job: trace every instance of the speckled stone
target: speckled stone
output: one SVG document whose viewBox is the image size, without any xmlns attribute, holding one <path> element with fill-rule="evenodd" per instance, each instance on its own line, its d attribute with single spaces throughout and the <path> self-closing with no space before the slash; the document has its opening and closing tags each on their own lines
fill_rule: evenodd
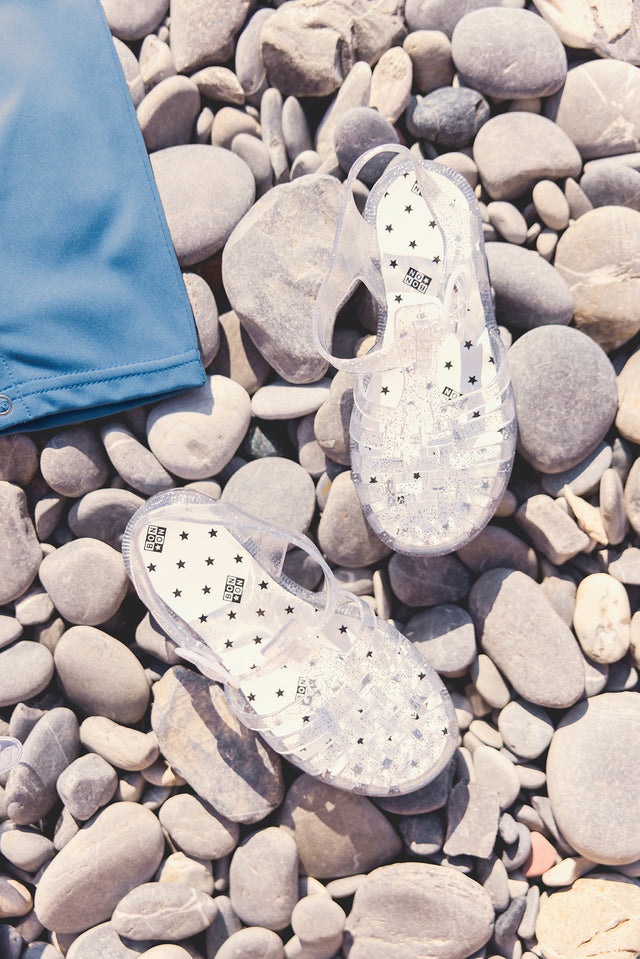
<svg viewBox="0 0 640 959">
<path fill-rule="evenodd" d="M 411 617 L 402 631 L 418 648 L 426 660 L 442 675 L 453 677 L 464 674 L 476 656 L 476 648 L 474 628 L 470 617 L 466 611 L 456 605 L 444 604 L 418 613 Z"/>
<path fill-rule="evenodd" d="M 24 485 L 30 482 L 38 470 L 39 462 L 38 448 L 31 438 L 23 434 L 0 436 L 0 481 Z"/>
<path fill-rule="evenodd" d="M 101 625 L 117 612 L 126 594 L 129 582 L 120 553 L 99 540 L 84 537 L 67 543 L 45 557 L 40 565 L 39 574 L 43 584 L 60 615 L 73 624 L 88 626 Z"/>
<path fill-rule="evenodd" d="M 412 556 L 396 553 L 391 558 L 388 568 L 392 591 L 399 600 L 409 606 L 429 606 L 454 602 L 466 596 L 471 586 L 472 580 L 471 574 L 463 563 L 453 555 L 435 556 Z"/>
<path fill-rule="evenodd" d="M 336 476 L 331 484 L 326 502 L 318 528 L 318 544 L 331 562 L 348 567 L 355 568 L 377 562 L 390 552 L 389 548 L 376 536 L 365 519 L 350 471 L 345 471 Z"/>
<path fill-rule="evenodd" d="M 573 298 L 567 283 L 554 267 L 532 251 L 509 243 L 488 242 L 485 247 L 491 280 L 495 293 L 495 309 L 498 322 L 519 333 L 544 325 L 569 325 L 573 314 Z"/>
<path fill-rule="evenodd" d="M 190 73 L 200 67 L 212 64 L 224 64 L 232 56 L 236 37 L 243 25 L 250 6 L 249 0 L 216 0 L 212 3 L 206 3 L 201 0 L 173 0 L 171 7 L 171 45 L 178 72 Z"/>
</svg>

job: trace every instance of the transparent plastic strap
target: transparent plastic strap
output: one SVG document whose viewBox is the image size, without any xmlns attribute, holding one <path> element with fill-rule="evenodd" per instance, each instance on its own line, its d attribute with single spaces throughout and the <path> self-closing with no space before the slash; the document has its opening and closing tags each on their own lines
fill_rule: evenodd
<svg viewBox="0 0 640 959">
<path fill-rule="evenodd" d="M 0 773 L 4 772 L 10 769 L 20 761 L 22 754 L 22 745 L 19 740 L 12 737 L 1 736 L 0 739 Z"/>
</svg>

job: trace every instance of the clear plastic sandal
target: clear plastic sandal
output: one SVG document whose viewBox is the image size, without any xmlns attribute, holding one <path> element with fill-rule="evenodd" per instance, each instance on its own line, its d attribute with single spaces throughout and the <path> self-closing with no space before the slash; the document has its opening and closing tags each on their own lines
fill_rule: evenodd
<svg viewBox="0 0 640 959">
<path fill-rule="evenodd" d="M 22 745 L 20 741 L 15 738 L 11 737 L 0 736 L 0 773 L 6 772 L 20 761 L 22 754 Z"/>
<path fill-rule="evenodd" d="M 334 365 L 356 373 L 350 430 L 352 475 L 366 518 L 379 537 L 397 552 L 441 555 L 463 546 L 486 525 L 500 502 L 510 475 L 516 444 L 515 406 L 504 349 L 494 317 L 483 240 L 481 217 L 473 191 L 461 175 L 439 164 L 417 159 L 404 147 L 390 143 L 366 152 L 356 161 L 345 184 L 345 197 L 329 268 L 318 293 L 313 319 L 314 338 L 318 351 Z M 378 311 L 378 335 L 370 353 L 354 359 L 335 358 L 330 352 L 335 318 L 361 282 L 375 298 Z M 374 156 L 399 153 L 372 188 L 362 215 L 357 208 L 352 189 L 361 170 Z"/>
<path fill-rule="evenodd" d="M 125 565 L 138 594 L 162 629 L 178 644 L 180 654 L 210 678 L 224 684 L 231 709 L 246 726 L 258 732 L 272 748 L 305 771 L 339 788 L 367 795 L 390 796 L 415 790 L 435 777 L 450 760 L 457 742 L 457 726 L 452 702 L 440 678 L 415 647 L 390 624 L 377 618 L 363 599 L 339 590 L 335 577 L 313 544 L 306 537 L 270 526 L 236 508 L 194 491 L 172 490 L 153 497 L 130 520 L 122 542 Z M 316 594 L 305 589 L 282 573 L 288 546 L 298 546 L 314 558 L 324 573 L 324 588 Z"/>
</svg>

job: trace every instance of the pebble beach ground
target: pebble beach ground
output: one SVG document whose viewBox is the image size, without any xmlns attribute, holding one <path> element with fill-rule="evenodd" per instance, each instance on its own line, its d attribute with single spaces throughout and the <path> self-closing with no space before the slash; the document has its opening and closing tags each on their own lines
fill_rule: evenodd
<svg viewBox="0 0 640 959">
<path fill-rule="evenodd" d="M 640 456 L 640 14 L 637 5 L 576 0 L 503 0 L 299 0 L 257 9 L 246 0 L 171 0 L 104 0 L 103 5 L 140 123 L 195 317 L 207 381 L 203 388 L 108 419 L 0 440 L 0 730 L 24 742 L 23 762 L 0 779 L 0 959 L 480 959 L 571 959 L 640 954 Z M 346 171 L 364 149 L 392 140 L 459 170 L 475 190 L 481 205 L 497 319 L 506 342 L 518 413 L 518 452 L 509 488 L 488 528 L 456 553 L 436 558 L 392 554 L 366 526 L 348 467 L 352 379 L 328 368 L 313 346 L 309 316 L 332 246 Z M 284 762 L 230 714 L 221 688 L 181 661 L 128 585 L 120 550 L 125 523 L 150 494 L 189 484 L 316 541 L 340 581 L 400 627 L 443 677 L 457 708 L 461 739 L 454 761 L 433 783 L 408 796 L 373 800 L 336 791 Z M 376 322 L 367 297 L 358 295 L 339 317 L 333 347 L 343 357 L 368 348 Z M 318 586 L 317 570 L 292 549 L 286 568 L 310 589 Z"/>
</svg>

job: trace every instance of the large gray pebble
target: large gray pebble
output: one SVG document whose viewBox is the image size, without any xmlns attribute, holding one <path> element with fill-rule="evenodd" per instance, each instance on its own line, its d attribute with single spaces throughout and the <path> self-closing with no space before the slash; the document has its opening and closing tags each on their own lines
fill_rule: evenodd
<svg viewBox="0 0 640 959">
<path fill-rule="evenodd" d="M 456 763 L 454 758 L 436 778 L 419 789 L 412 792 L 398 796 L 376 798 L 376 805 L 388 812 L 402 816 L 426 813 L 442 808 L 446 804 L 452 785 Z"/>
<path fill-rule="evenodd" d="M 309 528 L 315 509 L 315 489 L 313 481 L 305 469 L 298 464 L 282 457 L 264 457 L 248 463 L 235 472 L 224 488 L 221 500 L 260 517 L 262 521 L 304 533 Z"/>
<path fill-rule="evenodd" d="M 617 663 L 628 651 L 630 639 L 630 622 L 631 612 L 628 594 L 622 582 L 607 573 L 596 573 L 585 577 L 578 586 L 573 621 L 574 630 L 584 652 L 591 660 L 601 663 Z"/>
<path fill-rule="evenodd" d="M 10 862 L 14 865 L 29 872 L 36 872 L 57 853 L 54 843 L 36 828 L 16 826 L 0 834 L 0 853 Z"/>
<path fill-rule="evenodd" d="M 611 467 L 613 453 L 612 448 L 608 443 L 602 442 L 582 461 L 575 466 L 559 473 L 542 475 L 541 484 L 544 491 L 550 496 L 557 497 L 562 495 L 562 489 L 566 484 L 578 496 L 590 495 L 598 489 L 602 474 Z"/>
<path fill-rule="evenodd" d="M 56 782 L 61 772 L 77 757 L 79 749 L 79 733 L 77 719 L 71 710 L 65 707 L 57 707 L 47 712 L 35 725 L 24 744 L 21 761 L 10 771 L 6 786 L 6 802 L 9 818 L 19 824 L 28 824 L 36 822 L 45 816 L 57 801 Z"/>
<path fill-rule="evenodd" d="M 48 649 L 37 642 L 23 640 L 0 652 L 0 707 L 11 705 L 31 698 L 44 690 L 53 676 L 53 659 Z"/>
<path fill-rule="evenodd" d="M 532 113 L 515 111 L 494 116 L 480 130 L 474 143 L 473 156 L 483 183 L 491 198 L 497 200 L 509 200 L 517 197 L 535 185 L 539 180 L 547 178 L 553 180 L 565 177 L 574 177 L 580 173 L 582 165 L 579 153 L 566 133 L 547 118 Z"/>
<path fill-rule="evenodd" d="M 80 729 L 80 740 L 87 750 L 94 752 L 119 769 L 134 772 L 147 768 L 155 762 L 159 754 L 158 741 L 154 732 L 144 732 L 119 724 L 104 716 L 90 716 L 82 722 Z"/>
<path fill-rule="evenodd" d="M 604 693 L 578 704 L 563 717 L 552 739 L 547 762 L 547 778 L 549 797 L 559 829 L 577 852 L 596 862 L 609 863 L 628 863 L 640 858 L 640 838 L 637 827 L 637 812 L 632 797 L 636 796 L 640 787 L 640 769 L 628 744 L 634 740 L 640 717 L 640 694 L 633 692 Z M 594 790 L 594 783 L 606 783 L 606 788 Z"/>
<path fill-rule="evenodd" d="M 481 784 L 473 782 L 468 783 L 458 782 L 451 791 L 447 807 L 447 831 L 443 849 L 447 856 L 469 855 L 484 859 L 491 855 L 497 834 L 500 806 L 497 792 L 486 788 Z"/>
<path fill-rule="evenodd" d="M 396 553 L 392 557 L 389 563 L 389 576 L 393 592 L 399 600 L 409 606 L 428 606 L 455 602 L 466 596 L 472 584 L 472 576 L 468 569 L 457 557 L 452 555 L 436 556 L 412 556 Z"/>
<path fill-rule="evenodd" d="M 187 793 L 181 793 L 170 797 L 163 804 L 159 812 L 159 819 L 174 843 L 188 855 L 207 860 L 216 860 L 231 853 L 237 844 L 239 835 L 238 824 L 227 819 L 206 803 L 197 797 Z"/>
<path fill-rule="evenodd" d="M 438 29 L 419 29 L 411 32 L 406 38 L 403 44 L 404 49 L 409 55 L 412 61 L 414 82 L 419 93 L 426 94 L 439 88 L 445 88 L 450 85 L 455 72 L 451 56 L 451 47 L 448 37 Z"/>
<path fill-rule="evenodd" d="M 149 701 L 149 686 L 142 664 L 126 645 L 103 631 L 90 626 L 76 626 L 66 631 L 56 646 L 54 657 L 58 678 L 64 695 L 72 705 L 88 715 L 105 716 L 115 721 L 126 725 L 138 722 L 145 714 Z"/>
<path fill-rule="evenodd" d="M 352 875 L 367 871 L 393 859 L 401 849 L 401 840 L 387 819 L 368 798 L 338 790 L 304 773 L 296 779 L 290 787 L 279 812 L 279 821 L 282 827 L 294 837 L 298 851 L 301 873 L 320 879 Z"/>
<path fill-rule="evenodd" d="M 640 211 L 640 172 L 630 167 L 615 163 L 596 165 L 585 172 L 580 181 L 580 186 L 595 207 L 614 205 L 626 206 Z"/>
<path fill-rule="evenodd" d="M 138 40 L 153 32 L 158 26 L 166 14 L 169 6 L 168 0 L 149 0 L 145 2 L 141 0 L 100 0 L 111 32 L 115 36 L 125 41 Z"/>
<path fill-rule="evenodd" d="M 334 135 L 334 147 L 340 167 L 347 174 L 355 160 L 368 150 L 379 145 L 398 142 L 398 136 L 392 124 L 375 109 L 368 107 L 356 107 L 346 112 L 337 123 Z M 373 161 L 369 161 L 359 174 L 359 178 L 368 183 L 375 182 L 391 158 L 391 155 L 382 154 Z"/>
<path fill-rule="evenodd" d="M 469 599 L 470 609 L 482 647 L 518 693 L 529 702 L 554 708 L 570 707 L 582 694 L 584 687 L 583 659 L 575 637 L 550 604 L 541 588 L 529 577 L 519 571 L 491 570 L 480 577 L 472 588 Z"/>
<path fill-rule="evenodd" d="M 87 426 L 75 426 L 57 432 L 47 443 L 41 453 L 40 464 L 43 477 L 52 489 L 64 496 L 71 497 L 79 497 L 92 490 L 100 488 L 108 478 L 109 472 L 108 463 L 103 449 L 93 430 Z"/>
<path fill-rule="evenodd" d="M 456 551 L 458 556 L 469 569 L 478 574 L 497 567 L 518 569 L 536 579 L 538 571 L 538 561 L 534 550 L 525 542 L 503 527 L 488 525 L 472 540 Z"/>
<path fill-rule="evenodd" d="M 66 959 L 136 959 L 152 945 L 150 941 L 135 942 L 131 940 L 121 938 L 109 921 L 94 926 L 75 938 L 69 947 Z"/>
<path fill-rule="evenodd" d="M 444 149 L 457 150 L 470 144 L 481 127 L 489 118 L 491 109 L 479 90 L 466 87 L 444 87 L 425 96 L 417 105 L 411 114 L 410 120 L 414 133 Z"/>
<path fill-rule="evenodd" d="M 201 932 L 209 926 L 216 912 L 215 902 L 210 896 L 199 890 L 177 883 L 148 882 L 138 885 L 127 893 L 118 903 L 111 917 L 111 923 L 118 934 L 136 940 L 149 939 L 182 940 Z"/>
<path fill-rule="evenodd" d="M 519 757 L 526 759 L 534 759 L 541 755 L 550 743 L 554 730 L 553 724 L 547 712 L 542 708 L 522 699 L 516 699 L 506 705 L 501 711 L 498 718 L 498 727 L 506 747 Z"/>
<path fill-rule="evenodd" d="M 320 158 L 324 160 L 334 152 L 334 136 L 336 127 L 339 121 L 346 112 L 357 107 L 369 107 L 372 78 L 372 70 L 368 63 L 361 61 L 355 63 L 325 113 L 317 129 L 315 139 L 315 149 Z"/>
<path fill-rule="evenodd" d="M 20 597 L 29 587 L 34 580 L 42 559 L 42 552 L 28 510 L 25 493 L 19 487 L 4 481 L 0 481 L 0 539 L 2 546 L 0 553 L 0 604 L 5 604 Z"/>
<path fill-rule="evenodd" d="M 320 4 L 307 0 L 296 0 L 279 10 L 264 23 L 261 35 L 261 51 L 271 84 L 279 89 L 283 95 L 325 97 L 337 89 L 357 61 L 376 62 L 388 48 L 401 44 L 407 31 L 402 17 L 403 5 L 395 0 L 384 5 L 372 6 L 364 0 L 353 0 L 346 6 L 334 0 L 327 0 Z"/>
<path fill-rule="evenodd" d="M 118 779 L 115 769 L 101 757 L 93 753 L 88 753 L 75 760 L 63 770 L 57 781 L 57 791 L 68 810 L 76 820 L 85 821 L 95 814 L 100 807 L 108 803 L 116 791 Z"/>
<path fill-rule="evenodd" d="M 637 444 L 640 443 L 640 351 L 636 351 L 626 362 L 618 377 L 619 408 L 616 418 L 616 427 L 623 437 Z"/>
<path fill-rule="evenodd" d="M 45 557 L 41 564 L 39 572 L 41 581 L 60 615 L 73 624 L 82 625 L 98 625 L 105 622 L 116 613 L 126 594 L 129 583 L 121 554 L 101 541 L 90 538 L 82 538 L 71 541 Z"/>
<path fill-rule="evenodd" d="M 315 413 L 327 399 L 331 382 L 327 377 L 316 383 L 297 385 L 279 379 L 258 389 L 252 399 L 252 412 L 254 416 L 268 420 L 293 419 Z"/>
<path fill-rule="evenodd" d="M 137 115 L 146 148 L 149 153 L 158 150 L 189 143 L 194 123 L 200 109 L 201 102 L 198 88 L 192 80 L 183 76 L 172 76 L 164 79 L 152 88 L 139 105 Z"/>
<path fill-rule="evenodd" d="M 86 494 L 70 508 L 67 520 L 70 528 L 76 537 L 87 537 L 100 540 L 118 551 L 121 547 L 123 534 L 129 519 L 145 502 L 143 498 L 127 490 L 113 489 L 100 489 Z"/>
<path fill-rule="evenodd" d="M 160 864 L 165 841 L 159 822 L 152 812 L 134 803 L 116 803 L 107 807 L 70 839 L 41 876 L 36 890 L 35 907 L 38 917 L 44 926 L 59 933 L 80 932 L 109 918 L 118 902 L 129 891 L 150 878 Z"/>
<path fill-rule="evenodd" d="M 493 927 L 494 910 L 489 897 L 479 884 L 452 867 L 424 863 L 406 862 L 384 866 L 369 874 L 358 887 L 346 926 L 348 959 L 387 959 L 393 954 L 403 957 L 422 955 L 440 959 L 463 959 L 481 948 L 490 938 Z"/>
<path fill-rule="evenodd" d="M 262 927 L 253 926 L 234 931 L 215 954 L 215 959 L 284 959 L 285 955 L 282 939 L 273 931 Z"/>
<path fill-rule="evenodd" d="M 503 99 L 545 97 L 557 91 L 563 84 L 567 70 L 566 52 L 552 28 L 542 18 L 527 10 L 488 7 L 468 13 L 458 22 L 452 36 L 452 56 L 462 83 L 489 95 Z"/>
<path fill-rule="evenodd" d="M 587 212 L 565 231 L 558 243 L 555 260 L 555 267 L 568 284 L 574 300 L 574 318 L 576 327 L 591 336 L 603 349 L 610 351 L 624 344 L 640 330 L 640 318 L 637 307 L 640 284 L 635 263 L 640 237 L 640 211 L 619 206 L 605 206 Z M 602 243 L 602 236 L 607 236 L 607 243 Z"/>
<path fill-rule="evenodd" d="M 284 788 L 279 757 L 261 741 L 257 735 L 242 725 L 229 710 L 222 689 L 187 668 L 173 667 L 155 684 L 151 723 L 158 737 L 162 753 L 171 766 L 187 781 L 201 799 L 211 804 L 219 813 L 235 822 L 257 822 L 273 811 L 281 802 Z M 233 753 L 233 765 L 229 764 L 227 756 Z"/>
<path fill-rule="evenodd" d="M 497 322 L 519 333 L 544 325 L 569 325 L 573 314 L 573 298 L 567 282 L 553 266 L 536 253 L 512 243 L 488 242 L 485 247 L 491 281 L 495 294 L 495 306 Z"/>
<path fill-rule="evenodd" d="M 159 403 L 152 408 L 147 421 L 147 438 L 151 450 L 164 467 L 184 479 L 196 480 L 212 477 L 223 469 L 238 449 L 246 433 L 251 418 L 250 399 L 243 387 L 226 376 L 209 375 L 204 385 Z"/>
<path fill-rule="evenodd" d="M 534 468 L 547 473 L 557 473 L 576 465 L 595 449 L 607 432 L 616 414 L 617 396 L 615 372 L 605 353 L 586 335 L 572 328 L 556 326 L 546 326 L 528 331 L 510 348 L 508 355 L 518 420 L 518 448 L 521 454 Z"/>
<path fill-rule="evenodd" d="M 186 144 L 159 150 L 151 156 L 152 167 L 178 260 L 182 267 L 198 263 L 222 249 L 233 230 L 252 205 L 255 194 L 255 182 L 250 169 L 237 155 L 228 150 L 204 144 Z"/>
<path fill-rule="evenodd" d="M 0 436 L 0 480 L 21 485 L 25 485 L 31 481 L 38 470 L 39 462 L 38 448 L 31 438 L 23 434 Z"/>
<path fill-rule="evenodd" d="M 411 30 L 418 30 L 425 29 L 441 31 L 450 37 L 461 18 L 469 12 L 487 7 L 524 7 L 524 0 L 466 0 L 465 5 L 450 2 L 450 0 L 407 0 L 405 7 L 405 18 Z"/>
<path fill-rule="evenodd" d="M 110 460 L 121 478 L 130 486 L 142 494 L 149 496 L 173 487 L 176 482 L 160 463 L 151 451 L 140 442 L 129 429 L 119 423 L 112 422 L 105 425 L 101 431 L 101 437 Z"/>
<path fill-rule="evenodd" d="M 234 311 L 264 357 L 283 378 L 295 383 L 317 382 L 327 370 L 326 361 L 318 355 L 311 334 L 311 319 L 317 293 L 327 268 L 342 200 L 342 187 L 335 178 L 327 176 L 307 176 L 274 188 L 259 200 L 232 233 L 224 250 L 222 266 L 224 286 Z"/>
<path fill-rule="evenodd" d="M 640 68 L 615 60 L 604 60 L 594 59 L 575 67 L 568 72 L 563 89 L 548 105 L 548 113 L 575 144 L 583 158 L 606 157 L 640 150 Z"/>
<path fill-rule="evenodd" d="M 229 873 L 229 895 L 235 912 L 246 925 L 262 926 L 277 931 L 290 925 L 291 913 L 298 898 L 298 853 L 295 839 L 283 828 L 272 826 L 255 833 L 238 847 L 232 857 Z"/>
<path fill-rule="evenodd" d="M 402 632 L 417 646 L 423 656 L 440 674 L 451 677 L 462 675 L 469 667 L 476 656 L 475 634 L 472 621 L 468 613 L 457 605 L 444 604 L 418 613 L 410 618 Z"/>
<path fill-rule="evenodd" d="M 365 519 L 350 471 L 345 471 L 336 476 L 331 485 L 318 528 L 318 544 L 331 562 L 350 568 L 356 568 L 379 561 L 390 552 L 389 548 L 377 537 Z"/>
<path fill-rule="evenodd" d="M 172 0 L 171 9 L 171 46 L 177 72 L 190 73 L 202 66 L 226 63 L 233 54 L 235 39 L 243 25 L 250 7 L 250 0 L 177 0 Z"/>
</svg>

